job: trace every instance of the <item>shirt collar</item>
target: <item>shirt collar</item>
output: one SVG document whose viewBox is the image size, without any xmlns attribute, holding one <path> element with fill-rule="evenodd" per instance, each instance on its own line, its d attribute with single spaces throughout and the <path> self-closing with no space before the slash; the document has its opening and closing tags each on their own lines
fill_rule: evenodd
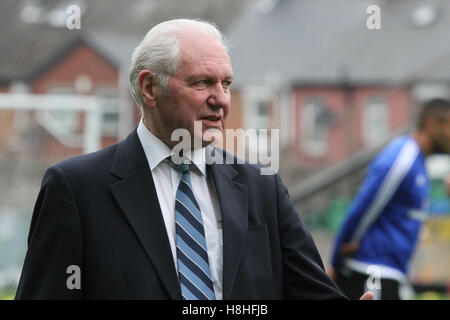
<svg viewBox="0 0 450 320">
<path fill-rule="evenodd" d="M 142 117 L 137 128 L 137 133 L 144 150 L 147 159 L 151 170 L 158 166 L 161 162 L 172 154 L 172 150 L 163 142 L 149 131 L 143 123 Z M 201 148 L 193 151 L 189 157 L 203 176 L 206 176 L 206 165 L 205 148 Z"/>
</svg>

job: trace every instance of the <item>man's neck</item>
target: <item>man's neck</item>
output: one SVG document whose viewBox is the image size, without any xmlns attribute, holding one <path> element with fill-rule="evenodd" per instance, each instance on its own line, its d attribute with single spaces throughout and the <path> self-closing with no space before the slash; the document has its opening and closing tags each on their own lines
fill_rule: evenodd
<svg viewBox="0 0 450 320">
<path fill-rule="evenodd" d="M 142 119 L 142 121 L 147 130 L 151 133 L 157 138 L 165 144 L 171 149 L 175 146 L 177 142 L 175 141 L 171 141 L 169 137 L 162 136 L 160 133 L 161 130 L 155 130 L 156 127 L 158 127 L 154 124 L 152 122 L 149 118 L 144 116 Z"/>
<path fill-rule="evenodd" d="M 166 136 L 164 134 L 160 134 L 161 130 L 155 130 L 156 124 L 155 124 L 148 118 L 144 116 L 142 119 L 142 122 L 149 132 L 165 144 L 172 150 L 176 145 L 180 143 L 180 141 L 172 141 L 171 138 L 171 134 L 170 134 Z M 205 143 L 205 142 L 199 140 L 195 141 L 194 142 L 195 137 L 190 137 L 191 141 L 189 142 L 191 143 L 190 150 L 192 152 L 196 152 L 196 150 L 203 149 L 207 146 L 213 143 L 214 140 Z"/>
<path fill-rule="evenodd" d="M 418 143 L 419 147 L 424 155 L 428 156 L 432 153 L 432 149 L 431 142 L 429 136 L 422 131 L 418 129 L 416 130 L 415 130 L 412 136 L 416 141 Z"/>
</svg>

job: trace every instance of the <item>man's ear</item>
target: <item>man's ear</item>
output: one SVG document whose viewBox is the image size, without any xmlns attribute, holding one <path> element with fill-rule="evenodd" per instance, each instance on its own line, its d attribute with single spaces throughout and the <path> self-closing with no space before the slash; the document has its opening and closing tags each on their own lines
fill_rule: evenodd
<svg viewBox="0 0 450 320">
<path fill-rule="evenodd" d="M 154 74 L 152 73 L 148 70 L 143 70 L 139 73 L 138 78 L 139 86 L 142 98 L 143 101 L 145 105 L 151 108 L 156 107 L 156 85 L 155 81 Z"/>
</svg>

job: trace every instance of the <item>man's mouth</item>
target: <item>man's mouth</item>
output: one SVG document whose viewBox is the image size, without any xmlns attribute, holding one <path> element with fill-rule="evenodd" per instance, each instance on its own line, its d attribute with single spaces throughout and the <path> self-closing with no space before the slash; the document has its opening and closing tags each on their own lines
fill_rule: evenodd
<svg viewBox="0 0 450 320">
<path fill-rule="evenodd" d="M 222 116 L 218 115 L 210 115 L 208 116 L 202 117 L 201 119 L 204 124 L 211 127 L 221 127 L 222 125 Z"/>
</svg>

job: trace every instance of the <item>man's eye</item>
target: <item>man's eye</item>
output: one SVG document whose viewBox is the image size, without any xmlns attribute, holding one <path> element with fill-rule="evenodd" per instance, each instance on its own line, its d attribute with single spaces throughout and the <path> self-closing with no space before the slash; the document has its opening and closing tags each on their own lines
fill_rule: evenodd
<svg viewBox="0 0 450 320">
<path fill-rule="evenodd" d="M 209 81 L 207 80 L 200 80 L 196 82 L 195 85 L 195 86 L 200 87 L 207 87 L 205 86 L 209 85 Z"/>
<path fill-rule="evenodd" d="M 227 81 L 223 81 L 222 84 L 224 88 L 228 88 L 232 85 L 232 81 L 226 80 Z"/>
</svg>

